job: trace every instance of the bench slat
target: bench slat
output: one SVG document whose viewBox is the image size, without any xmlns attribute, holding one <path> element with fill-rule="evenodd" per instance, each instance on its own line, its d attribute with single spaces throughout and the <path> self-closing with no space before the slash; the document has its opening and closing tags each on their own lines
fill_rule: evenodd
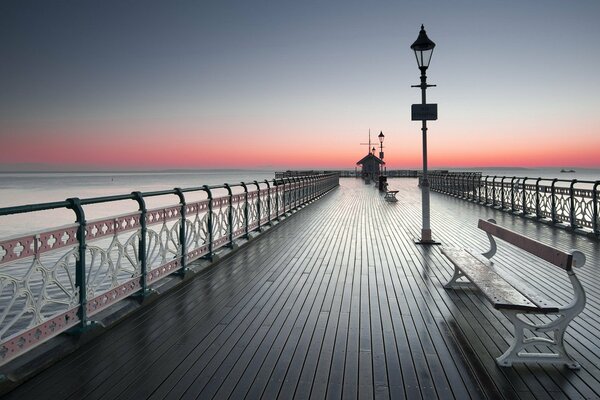
<svg viewBox="0 0 600 400">
<path fill-rule="evenodd" d="M 558 311 L 558 307 L 548 302 L 535 293 L 529 290 L 525 290 L 506 279 L 493 268 L 477 259 L 467 251 L 462 249 L 456 249 L 442 248 L 442 252 L 448 257 L 451 262 L 461 270 L 467 277 L 486 297 L 496 309 L 507 309 L 529 311 L 540 313 L 553 313 Z"/>
<path fill-rule="evenodd" d="M 560 306 L 554 302 L 547 299 L 543 294 L 528 286 L 518 277 L 504 270 L 498 269 L 491 260 L 486 260 L 481 256 L 476 255 L 467 248 L 466 251 L 481 262 L 485 266 L 493 270 L 524 296 L 537 306 L 540 310 L 544 310 L 544 312 L 554 312 L 559 309 Z"/>
<path fill-rule="evenodd" d="M 561 251 L 545 244 L 521 235 L 515 232 L 497 225 L 488 221 L 480 219 L 477 227 L 496 237 L 514 245 L 528 252 L 565 270 L 570 271 L 572 268 L 572 255 Z"/>
</svg>

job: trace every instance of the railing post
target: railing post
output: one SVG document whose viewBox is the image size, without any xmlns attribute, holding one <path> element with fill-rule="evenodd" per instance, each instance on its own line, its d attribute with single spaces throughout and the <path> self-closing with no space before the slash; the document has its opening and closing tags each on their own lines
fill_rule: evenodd
<svg viewBox="0 0 600 400">
<path fill-rule="evenodd" d="M 486 175 L 485 184 L 485 193 L 484 204 L 486 205 L 490 204 L 488 202 L 489 196 L 490 198 L 488 191 L 489 193 L 488 183 L 488 179 L 492 176 Z"/>
<path fill-rule="evenodd" d="M 514 180 L 517 178 L 513 176 L 511 179 L 510 193 L 511 197 L 511 211 L 514 212 L 515 210 L 515 196 Z"/>
<path fill-rule="evenodd" d="M 300 185 L 298 177 L 295 176 L 294 179 L 294 210 L 297 210 L 299 202 L 298 201 L 298 189 Z"/>
<path fill-rule="evenodd" d="M 523 177 L 522 190 L 522 213 L 523 215 L 527 215 L 527 207 L 526 198 L 527 200 L 526 193 L 527 189 L 526 188 L 526 182 L 528 178 L 526 176 L 524 179 Z"/>
<path fill-rule="evenodd" d="M 257 231 L 261 232 L 261 207 L 260 188 L 259 184 L 256 180 L 253 182 L 257 188 L 257 220 L 258 218 L 257 225 Z"/>
<path fill-rule="evenodd" d="M 313 183 L 313 199 L 315 199 L 317 198 L 319 193 L 318 194 L 319 183 L 321 178 L 320 177 L 316 177 Z"/>
<path fill-rule="evenodd" d="M 140 213 L 140 234 L 138 252 L 138 258 L 140 262 L 141 274 L 141 296 L 143 297 L 149 294 L 148 283 L 147 248 L 147 211 L 145 201 L 141 192 L 135 191 L 131 193 L 138 204 Z"/>
<path fill-rule="evenodd" d="M 593 216 L 592 226 L 593 232 L 596 236 L 600 236 L 599 222 L 598 195 L 598 188 L 600 184 L 600 181 L 596 181 L 593 187 L 592 197 L 593 205 Z"/>
<path fill-rule="evenodd" d="M 315 198 L 319 196 L 320 194 L 321 183 L 323 179 L 323 177 L 319 177 L 316 179 L 315 186 Z"/>
<path fill-rule="evenodd" d="M 497 176 L 494 176 L 492 182 L 492 207 L 495 207 L 496 196 L 496 180 Z"/>
<path fill-rule="evenodd" d="M 298 181 L 297 186 L 298 184 L 297 194 L 298 192 L 297 199 L 297 207 L 299 207 L 302 205 L 303 199 L 302 201 L 303 183 L 303 178 L 301 177 L 297 177 Z"/>
<path fill-rule="evenodd" d="M 78 242 L 78 255 L 75 266 L 76 273 L 75 282 L 76 287 L 79 293 L 79 305 L 78 316 L 80 320 L 79 325 L 80 330 L 87 328 L 89 324 L 87 316 L 87 290 L 86 267 L 86 252 L 87 248 L 86 239 L 86 225 L 85 214 L 79 198 L 70 198 L 66 200 L 69 202 L 69 206 L 75 213 L 78 226 L 76 235 Z"/>
<path fill-rule="evenodd" d="M 536 216 L 538 219 L 541 218 L 541 214 L 540 197 L 540 193 L 539 182 L 540 182 L 542 178 L 538 178 L 536 181 Z"/>
<path fill-rule="evenodd" d="M 557 222 L 556 215 L 556 206 L 555 189 L 555 185 L 558 179 L 554 178 L 551 185 L 551 219 L 553 224 Z"/>
<path fill-rule="evenodd" d="M 455 180 L 454 189 L 454 193 L 455 197 L 461 198 L 462 196 L 462 190 L 461 186 L 462 182 L 461 177 L 459 173 L 456 173 L 454 176 L 454 182 Z"/>
<path fill-rule="evenodd" d="M 289 183 L 289 178 L 283 178 L 281 180 L 282 182 L 283 190 L 281 198 L 283 203 L 283 206 L 282 215 L 285 215 L 286 213 L 286 185 L 285 183 L 286 179 L 287 179 Z"/>
<path fill-rule="evenodd" d="M 228 217 L 229 235 L 229 247 L 233 248 L 234 246 L 233 235 L 234 231 L 233 220 L 233 196 L 231 188 L 229 184 L 225 183 L 224 186 L 228 193 L 229 199 Z"/>
<path fill-rule="evenodd" d="M 444 174 L 444 176 L 439 179 L 442 179 L 442 192 L 446 194 L 449 194 L 450 192 L 450 178 L 451 178 L 449 174 Z"/>
<path fill-rule="evenodd" d="M 471 199 L 472 201 L 476 201 L 476 186 L 477 174 L 473 172 L 472 177 L 471 188 L 472 194 Z"/>
<path fill-rule="evenodd" d="M 243 182 L 241 182 L 241 186 L 244 188 L 245 200 L 244 214 L 245 222 L 245 237 L 248 238 L 249 234 L 249 214 L 248 216 L 249 211 L 248 196 L 248 192 L 247 185 Z"/>
<path fill-rule="evenodd" d="M 276 216 L 275 220 L 280 221 L 279 203 L 280 193 L 280 184 L 275 178 L 273 181 L 273 185 L 275 189 L 275 210 Z"/>
<path fill-rule="evenodd" d="M 181 219 L 179 233 L 179 238 L 181 250 L 181 259 L 180 263 L 182 272 L 187 272 L 187 260 L 186 231 L 186 203 L 184 194 L 181 188 L 175 188 L 174 190 L 179 199 L 181 207 L 180 212 Z"/>
<path fill-rule="evenodd" d="M 208 185 L 203 185 L 203 190 L 207 193 L 208 199 L 208 213 L 207 217 L 208 251 L 206 258 L 212 261 L 213 257 L 213 241 L 214 237 L 213 228 L 213 199 L 211 190 Z"/>
<path fill-rule="evenodd" d="M 291 186 L 290 197 L 291 208 L 295 209 L 296 207 L 296 192 L 297 188 L 296 187 L 296 183 L 297 181 L 295 175 L 294 177 L 290 177 L 293 182 Z"/>
<path fill-rule="evenodd" d="M 272 217 L 272 213 L 271 202 L 272 204 L 271 197 L 271 187 L 268 181 L 269 180 L 266 180 L 264 181 L 267 186 L 267 197 L 268 219 L 269 225 L 273 225 L 271 223 Z"/>
<path fill-rule="evenodd" d="M 441 193 L 448 194 L 449 182 L 449 176 L 447 175 L 439 174 L 438 177 L 438 187 Z"/>
<path fill-rule="evenodd" d="M 294 179 L 293 177 L 289 177 L 288 180 L 289 185 L 288 196 L 288 211 L 291 212 L 294 207 L 293 197 L 294 185 Z"/>
<path fill-rule="evenodd" d="M 504 181 L 506 177 L 504 176 L 503 176 L 500 183 L 501 188 L 500 186 L 501 205 L 501 209 L 504 210 L 505 208 L 505 196 Z"/>
<path fill-rule="evenodd" d="M 304 182 L 304 202 L 305 204 L 308 203 L 310 195 L 310 176 L 306 176 Z"/>
<path fill-rule="evenodd" d="M 467 183 L 468 199 L 472 201 L 475 200 L 475 175 L 477 175 L 473 172 L 472 171 L 469 175 L 469 183 Z"/>
<path fill-rule="evenodd" d="M 572 229 L 576 229 L 578 226 L 576 222 L 575 202 L 574 195 L 574 185 L 576 184 L 577 180 L 578 179 L 573 179 L 570 186 L 569 190 L 570 200 L 570 210 L 569 214 L 570 218 L 570 225 Z"/>
<path fill-rule="evenodd" d="M 305 204 L 308 203 L 309 199 L 309 194 L 310 180 L 310 176 L 308 176 L 304 178 L 304 202 Z"/>
</svg>

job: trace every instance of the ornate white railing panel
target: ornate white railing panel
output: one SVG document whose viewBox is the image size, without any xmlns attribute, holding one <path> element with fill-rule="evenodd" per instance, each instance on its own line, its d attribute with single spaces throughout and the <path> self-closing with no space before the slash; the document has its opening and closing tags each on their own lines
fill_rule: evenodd
<svg viewBox="0 0 600 400">
<path fill-rule="evenodd" d="M 234 240 L 281 216 L 295 206 L 299 206 L 327 192 L 339 184 L 338 174 L 324 174 L 310 177 L 285 178 L 267 182 L 172 190 L 88 199 L 70 199 L 66 201 L 4 208 L 0 209 L 0 216 L 63 208 L 74 210 L 77 223 L 32 234 L 0 240 L 0 365 L 70 328 L 84 330 L 92 324 L 91 317 L 113 304 L 133 294 L 147 295 L 150 284 L 172 273 L 186 268 L 189 263 L 202 257 L 212 257 L 212 253 L 220 247 L 233 244 Z M 125 200 L 138 202 L 139 212 L 91 221 L 85 220 L 85 205 Z M 145 205 L 145 198 L 177 194 L 180 204 L 148 210 Z M 189 203 L 184 202 L 186 192 L 204 192 L 207 199 Z M 212 198 L 212 189 L 227 190 L 230 195 Z M 233 194 L 232 186 L 240 186 L 245 192 Z"/>
<path fill-rule="evenodd" d="M 532 216 L 549 220 L 553 223 L 579 230 L 583 228 L 591 231 L 596 237 L 600 237 L 600 220 L 599 216 L 600 204 L 600 181 L 586 181 L 514 177 L 482 176 L 471 173 L 453 173 L 435 173 L 431 175 L 431 189 L 440 192 L 475 201 L 488 205 L 512 211 L 520 211 L 522 215 Z"/>
</svg>

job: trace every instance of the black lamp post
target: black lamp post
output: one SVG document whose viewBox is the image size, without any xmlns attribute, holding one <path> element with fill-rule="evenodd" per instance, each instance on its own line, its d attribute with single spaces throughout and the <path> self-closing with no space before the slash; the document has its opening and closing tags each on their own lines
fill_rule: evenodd
<svg viewBox="0 0 600 400">
<path fill-rule="evenodd" d="M 437 104 L 427 105 L 426 98 L 426 89 L 436 85 L 428 85 L 427 80 L 426 71 L 430 63 L 435 43 L 428 38 L 423 25 L 422 25 L 417 40 L 411 45 L 411 49 L 414 51 L 421 74 L 421 84 L 411 86 L 421 88 L 422 97 L 422 101 L 421 105 L 413 105 L 413 111 L 412 120 L 422 120 L 423 165 L 423 175 L 421 184 L 422 194 L 422 222 L 421 239 L 415 243 L 422 244 L 440 244 L 432 239 L 430 224 L 430 192 L 427 165 L 427 120 L 433 120 L 437 119 Z"/>
<path fill-rule="evenodd" d="M 384 156 L 383 149 L 384 134 L 383 134 L 381 130 L 380 133 L 378 136 L 378 137 L 380 144 L 380 149 L 379 158 L 383 161 Z M 380 170 L 380 175 L 383 175 L 383 165 L 381 165 Z"/>
</svg>

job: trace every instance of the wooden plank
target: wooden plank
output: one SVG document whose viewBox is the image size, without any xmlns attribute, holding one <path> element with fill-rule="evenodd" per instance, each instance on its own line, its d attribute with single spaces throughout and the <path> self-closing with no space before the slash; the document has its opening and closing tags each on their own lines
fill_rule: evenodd
<svg viewBox="0 0 600 400">
<path fill-rule="evenodd" d="M 554 306 L 539 306 L 533 302 L 519 290 L 494 270 L 490 268 L 475 258 L 467 251 L 463 249 L 457 249 L 443 248 L 442 253 L 448 257 L 452 263 L 460 269 L 466 276 L 487 298 L 497 309 L 507 309 L 522 310 L 527 312 L 550 313 L 557 312 L 558 308 Z"/>
<path fill-rule="evenodd" d="M 488 233 L 535 255 L 559 267 L 568 271 L 572 270 L 572 255 L 545 244 L 533 239 L 527 237 L 505 228 L 491 222 L 479 219 L 478 227 Z"/>
</svg>

